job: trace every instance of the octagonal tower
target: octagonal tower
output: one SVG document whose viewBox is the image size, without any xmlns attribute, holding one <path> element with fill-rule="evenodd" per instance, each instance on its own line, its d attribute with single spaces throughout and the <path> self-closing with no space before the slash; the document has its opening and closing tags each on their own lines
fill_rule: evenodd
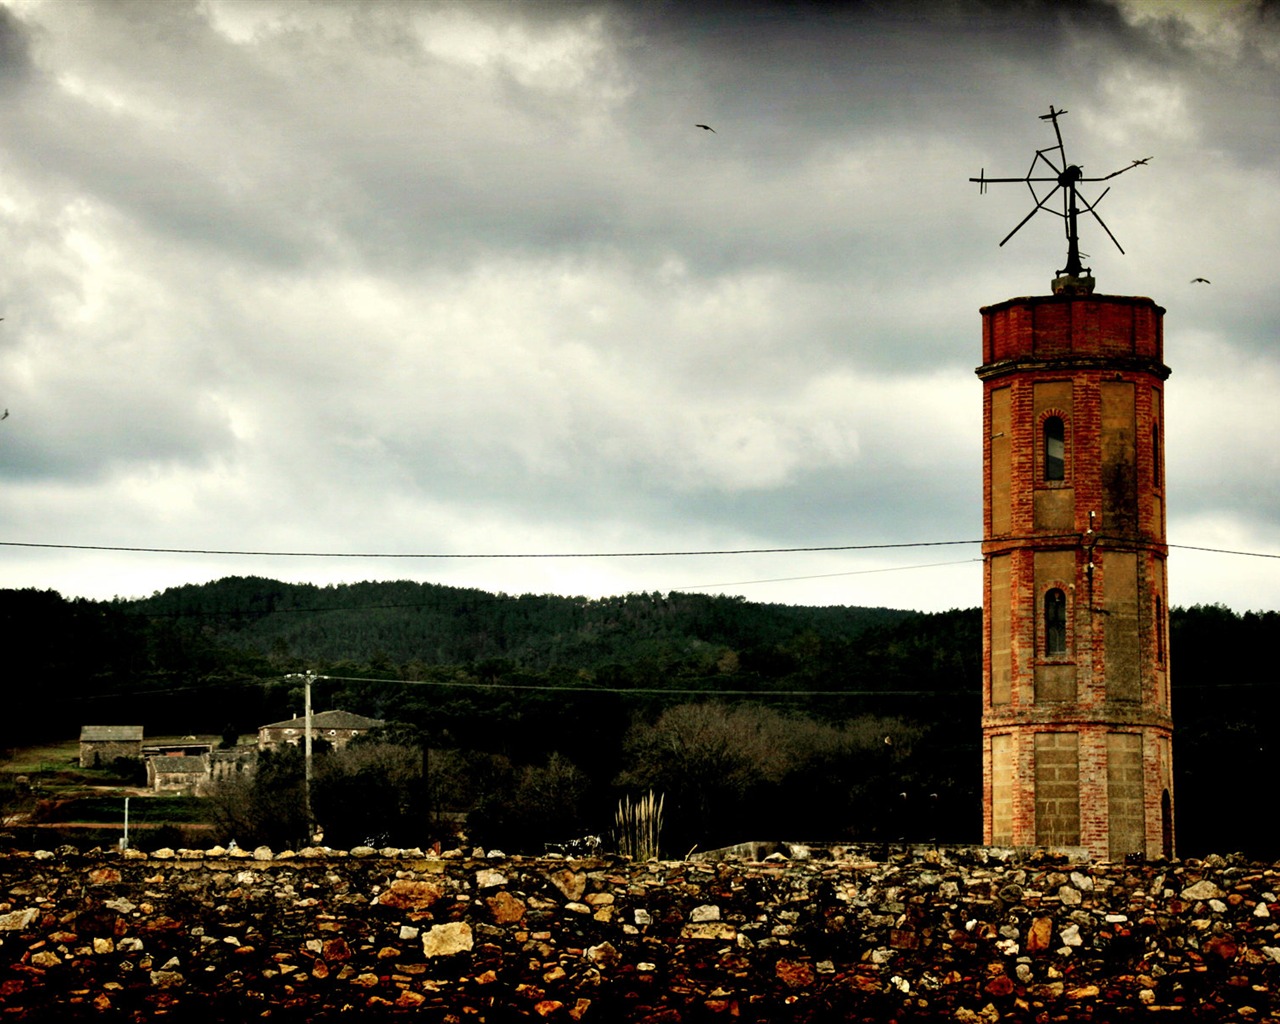
<svg viewBox="0 0 1280 1024">
<path fill-rule="evenodd" d="M 1149 298 L 1093 295 L 1091 278 L 1068 278 L 1057 294 L 1013 299 L 982 309 L 984 414 L 984 685 L 983 689 L 984 841 L 990 845 L 1084 847 L 1095 860 L 1174 853 L 1163 446 L 1163 385 L 1170 372 L 1163 362 L 1162 309 Z"/>
</svg>

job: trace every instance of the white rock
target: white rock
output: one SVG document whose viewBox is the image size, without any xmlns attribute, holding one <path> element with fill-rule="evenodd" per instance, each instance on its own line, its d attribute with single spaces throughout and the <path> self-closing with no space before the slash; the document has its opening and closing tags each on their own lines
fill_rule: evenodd
<svg viewBox="0 0 1280 1024">
<path fill-rule="evenodd" d="M 470 925 L 464 922 L 452 922 L 433 926 L 422 938 L 424 957 L 446 956 L 471 950 L 473 946 L 473 937 Z"/>
<path fill-rule="evenodd" d="M 1181 898 L 1191 901 L 1198 900 L 1220 899 L 1226 894 L 1216 885 L 1208 880 L 1202 880 L 1181 891 Z"/>
<path fill-rule="evenodd" d="M 19 931 L 26 928 L 40 917 L 39 911 L 34 908 L 29 908 L 24 910 L 11 912 L 0 916 L 0 931 Z"/>
</svg>

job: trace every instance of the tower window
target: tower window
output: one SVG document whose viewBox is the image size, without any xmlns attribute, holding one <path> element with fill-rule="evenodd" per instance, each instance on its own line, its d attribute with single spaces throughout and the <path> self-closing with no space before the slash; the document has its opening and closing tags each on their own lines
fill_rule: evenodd
<svg viewBox="0 0 1280 1024">
<path fill-rule="evenodd" d="M 1163 603 L 1161 597 L 1157 596 L 1155 600 L 1155 624 L 1156 658 L 1157 664 L 1163 665 L 1165 660 L 1165 624 Z"/>
<path fill-rule="evenodd" d="M 1047 591 L 1044 597 L 1044 619 L 1045 653 L 1046 657 L 1064 657 L 1067 652 L 1067 620 L 1065 592 L 1059 588 L 1054 588 Z"/>
<path fill-rule="evenodd" d="M 1062 481 L 1065 476 L 1065 426 L 1062 417 L 1050 416 L 1045 419 L 1043 424 L 1044 444 L 1044 480 L 1049 481 Z"/>
<path fill-rule="evenodd" d="M 1158 423 L 1153 423 L 1151 428 L 1152 440 L 1152 446 L 1153 468 L 1152 473 L 1154 487 L 1161 487 L 1161 462 L 1160 429 Z"/>
</svg>

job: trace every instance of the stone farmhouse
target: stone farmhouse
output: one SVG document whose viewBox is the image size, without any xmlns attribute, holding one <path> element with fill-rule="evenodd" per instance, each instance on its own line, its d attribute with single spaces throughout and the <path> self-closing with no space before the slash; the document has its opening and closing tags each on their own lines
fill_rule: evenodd
<svg viewBox="0 0 1280 1024">
<path fill-rule="evenodd" d="M 146 762 L 146 787 L 155 792 L 201 795 L 213 783 L 250 774 L 255 770 L 259 751 L 300 744 L 305 736 L 305 717 L 259 727 L 257 746 L 217 750 L 214 743 L 190 737 L 179 743 L 143 745 L 144 726 L 82 726 L 80 740 L 80 766 L 87 768 L 109 765 L 119 758 L 130 758 Z M 312 715 L 312 740 L 322 739 L 336 749 L 342 748 L 355 737 L 383 725 L 383 721 L 340 710 L 331 710 Z"/>
<path fill-rule="evenodd" d="M 345 711 L 331 710 L 312 715 L 312 740 L 323 739 L 336 749 L 344 747 L 355 737 L 386 724 L 381 720 L 376 720 Z M 259 730 L 258 749 L 263 750 L 274 749 L 302 743 L 306 733 L 306 720 L 304 716 L 263 726 Z"/>
<path fill-rule="evenodd" d="M 157 792 L 203 795 L 210 784 L 244 775 L 252 774 L 256 766 L 257 748 L 248 747 L 220 750 L 208 745 L 202 750 L 185 750 L 161 754 L 154 753 L 147 757 L 147 787 Z"/>
<path fill-rule="evenodd" d="M 176 755 L 154 756 L 147 758 L 147 787 L 157 792 L 180 793 L 193 793 L 208 780 L 210 773 L 210 756 L 208 752 L 198 755 Z"/>
<path fill-rule="evenodd" d="M 81 768 L 106 767 L 118 758 L 131 758 L 138 759 L 142 758 L 143 725 L 84 725 L 81 730 L 79 763 Z"/>
</svg>

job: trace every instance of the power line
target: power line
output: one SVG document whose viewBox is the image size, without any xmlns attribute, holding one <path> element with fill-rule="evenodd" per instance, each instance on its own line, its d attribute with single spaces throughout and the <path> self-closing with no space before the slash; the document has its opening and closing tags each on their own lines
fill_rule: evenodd
<svg viewBox="0 0 1280 1024">
<path fill-rule="evenodd" d="M 1260 558 L 1280 559 L 1280 554 L 1254 552 L 1176 544 L 1169 544 L 1168 547 L 1172 549 L 1186 550 Z"/>
<path fill-rule="evenodd" d="M 0 541 L 0 547 L 155 554 L 181 554 L 247 557 L 373 559 L 462 559 L 473 560 L 496 559 L 580 559 L 677 557 L 865 551 L 982 544 L 982 539 L 904 542 L 895 543 L 716 549 L 591 552 L 343 552 L 192 548 L 53 543 L 47 542 Z M 1167 544 L 1167 548 L 1249 557 L 1280 559 L 1280 554 L 1180 544 Z M 1034 539 L 1041 540 L 1079 536 L 1079 534 L 1035 535 Z"/>
<path fill-rule="evenodd" d="M 489 691 L 538 692 L 656 696 L 695 696 L 707 698 L 734 696 L 762 698 L 843 697 L 958 697 L 981 696 L 980 686 L 971 692 L 964 689 L 894 690 L 769 690 L 665 688 L 651 687 L 609 687 L 566 685 L 472 682 L 452 680 L 411 680 L 357 676 L 315 675 L 315 681 L 385 684 L 408 686 L 446 687 Z M 144 697 L 189 692 L 212 692 L 208 684 L 158 689 L 143 689 L 106 694 L 90 694 L 75 698 L 80 701 Z M 1263 681 L 1175 686 L 1177 692 L 1270 688 L 1272 683 Z M 254 687 L 282 681 L 281 676 L 267 679 L 227 681 L 223 685 Z"/>
<path fill-rule="evenodd" d="M 894 572 L 977 563 L 982 559 L 965 559 L 955 561 L 880 568 L 776 578 L 704 584 L 670 588 L 674 591 L 694 591 L 719 587 L 742 586 L 764 583 L 786 582 L 879 573 Z"/>
<path fill-rule="evenodd" d="M 725 696 L 778 697 L 905 697 L 970 696 L 968 692 L 960 690 L 771 690 L 666 688 L 654 687 L 600 687 L 594 686 L 476 682 L 449 680 L 411 680 L 357 676 L 315 675 L 314 681 L 387 684 L 413 686 L 448 687 L 491 691 L 543 692 L 599 694 L 699 696 L 709 698 Z M 158 689 L 143 689 L 106 694 L 90 694 L 76 698 L 81 701 L 143 697 L 189 692 L 211 692 L 212 687 L 193 685 Z M 244 687 L 261 686 L 281 681 L 280 676 L 258 680 L 227 681 L 232 685 Z"/>
<path fill-rule="evenodd" d="M 678 557 L 875 550 L 981 544 L 981 540 L 951 540 L 944 541 L 871 544 L 759 548 L 617 552 L 542 552 L 523 553 L 503 552 L 422 552 L 418 553 L 392 552 L 332 552 L 152 547 L 115 545 L 69 544 L 35 542 L 0 541 L 0 546 L 62 550 L 140 553 L 301 558 L 397 559 L 545 559 Z"/>
<path fill-rule="evenodd" d="M 478 682 L 451 680 L 418 680 L 357 676 L 315 675 L 315 681 L 385 684 L 409 686 L 448 687 L 489 691 L 540 692 L 658 696 L 696 696 L 708 698 L 738 696 L 762 698 L 815 697 L 964 697 L 981 695 L 980 687 L 970 692 L 964 689 L 899 690 L 769 690 L 616 687 Z M 206 684 L 81 695 L 72 699 L 81 702 L 122 698 L 148 697 L 190 692 L 211 692 L 215 687 Z M 1272 688 L 1273 684 L 1267 681 L 1210 684 L 1174 685 L 1177 692 Z M 260 687 L 284 681 L 284 676 L 249 680 L 225 680 L 217 686 Z"/>
<path fill-rule="evenodd" d="M 639 688 L 580 686 L 563 686 L 540 684 L 519 684 L 424 680 L 374 679 L 358 677 L 316 675 L 317 680 L 394 683 L 409 686 L 446 686 L 475 689 L 503 689 L 517 691 L 549 691 L 575 693 L 584 693 L 701 696 L 705 697 L 728 696 L 776 696 L 791 697 L 814 696 L 834 697 L 853 696 L 893 696 L 914 697 L 935 696 L 960 692 L 945 690 L 753 690 Z"/>
</svg>

